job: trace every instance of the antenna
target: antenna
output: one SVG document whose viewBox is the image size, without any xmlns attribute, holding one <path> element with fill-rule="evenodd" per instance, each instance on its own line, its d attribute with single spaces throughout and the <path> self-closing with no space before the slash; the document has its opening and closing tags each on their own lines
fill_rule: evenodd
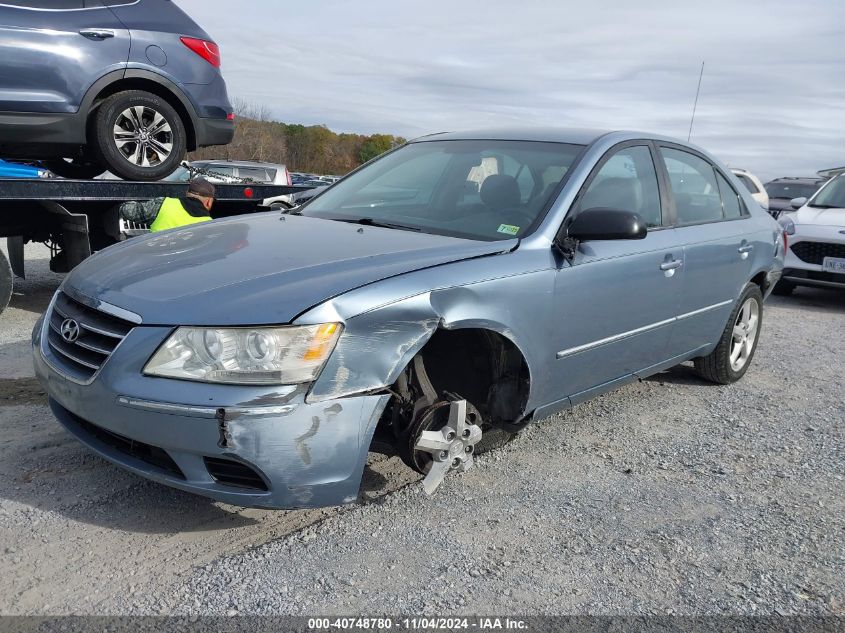
<svg viewBox="0 0 845 633">
<path fill-rule="evenodd" d="M 703 76 L 704 66 L 704 62 L 703 60 L 701 67 L 700 75 L 697 90 L 692 113 L 687 141 L 690 141 L 693 124 L 700 92 L 701 85 Z"/>
</svg>

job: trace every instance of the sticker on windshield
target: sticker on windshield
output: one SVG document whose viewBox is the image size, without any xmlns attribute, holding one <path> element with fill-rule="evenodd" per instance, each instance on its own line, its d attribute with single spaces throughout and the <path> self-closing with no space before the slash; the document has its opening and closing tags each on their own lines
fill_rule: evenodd
<svg viewBox="0 0 845 633">
<path fill-rule="evenodd" d="M 497 232 L 506 234 L 511 235 L 517 235 L 520 230 L 520 227 L 512 225 L 504 224 L 500 224 L 497 230 Z"/>
</svg>

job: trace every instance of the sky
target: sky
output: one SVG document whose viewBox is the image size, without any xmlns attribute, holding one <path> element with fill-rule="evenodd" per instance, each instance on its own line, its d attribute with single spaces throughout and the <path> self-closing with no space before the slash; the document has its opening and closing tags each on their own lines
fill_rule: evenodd
<svg viewBox="0 0 845 633">
<path fill-rule="evenodd" d="M 179 4 L 220 44 L 230 97 L 268 108 L 273 118 L 289 123 L 322 124 L 337 132 L 388 133 L 411 138 L 434 132 L 510 126 L 548 126 L 638 130 L 687 139 L 702 61 L 704 71 L 691 139 L 733 167 L 747 168 L 765 180 L 786 175 L 813 175 L 818 169 L 845 165 L 845 3 L 840 0 L 766 1 L 548 0 L 311 0 L 285 1 L 177 0 Z"/>
</svg>

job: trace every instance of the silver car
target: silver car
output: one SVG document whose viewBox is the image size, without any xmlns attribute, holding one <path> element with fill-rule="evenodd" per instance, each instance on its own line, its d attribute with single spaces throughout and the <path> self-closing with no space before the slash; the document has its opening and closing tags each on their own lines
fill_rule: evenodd
<svg viewBox="0 0 845 633">
<path fill-rule="evenodd" d="M 782 272 L 783 232 L 724 165 L 699 148 L 671 139 L 634 133 L 557 130 L 505 130 L 429 136 L 404 145 L 356 171 L 292 213 L 268 213 L 224 219 L 109 246 L 69 274 L 33 334 L 34 365 L 57 419 L 69 432 L 108 460 L 155 481 L 233 504 L 278 508 L 331 505 L 356 501 L 369 450 L 395 454 L 424 475 L 424 488 L 431 493 L 449 472 L 471 467 L 474 454 L 502 444 L 531 423 L 623 385 L 689 360 L 704 379 L 725 385 L 743 377 L 753 359 L 763 321 L 763 302 Z"/>
</svg>

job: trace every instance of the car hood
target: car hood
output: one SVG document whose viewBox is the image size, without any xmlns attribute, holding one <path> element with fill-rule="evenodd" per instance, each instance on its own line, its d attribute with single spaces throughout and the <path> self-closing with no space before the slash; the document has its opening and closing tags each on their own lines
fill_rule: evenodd
<svg viewBox="0 0 845 633">
<path fill-rule="evenodd" d="M 267 212 L 198 224 L 135 239 L 110 247 L 83 262 L 67 277 L 66 285 L 85 296 L 112 304 L 140 315 L 145 325 L 247 325 L 287 323 L 312 306 L 355 288 L 404 273 L 456 261 L 504 252 L 516 247 L 517 239 L 494 242 L 478 241 Z"/>
<path fill-rule="evenodd" d="M 793 220 L 796 224 L 824 226 L 845 227 L 845 209 L 841 208 L 824 209 L 812 207 L 805 205 L 799 209 L 795 215 Z"/>
</svg>

